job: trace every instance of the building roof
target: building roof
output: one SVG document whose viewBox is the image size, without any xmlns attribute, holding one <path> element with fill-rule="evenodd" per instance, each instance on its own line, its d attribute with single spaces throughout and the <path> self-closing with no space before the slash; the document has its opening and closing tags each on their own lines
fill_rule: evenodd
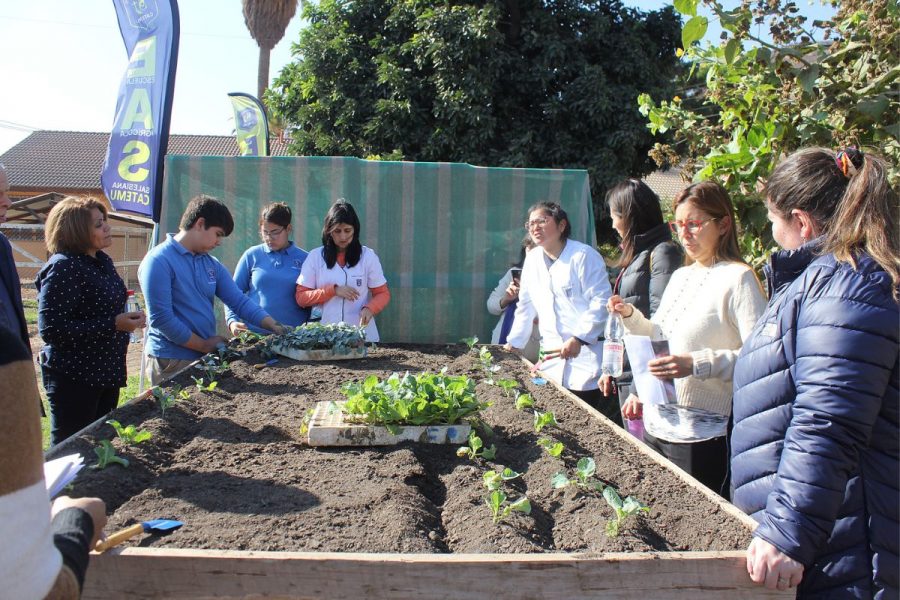
<svg viewBox="0 0 900 600">
<path fill-rule="evenodd" d="M 643 180 L 659 197 L 665 203 L 672 200 L 678 192 L 685 188 L 688 184 L 682 178 L 682 169 L 679 167 L 675 167 L 665 170 L 658 170 L 651 173 L 644 177 Z"/>
<path fill-rule="evenodd" d="M 15 189 L 28 188 L 59 190 L 100 190 L 100 175 L 105 157 L 110 134 L 99 132 L 45 131 L 34 132 L 0 156 L 0 162 L 6 166 L 10 187 Z M 193 135 L 170 134 L 167 154 L 182 154 L 202 156 L 237 156 L 239 152 L 235 136 Z M 286 142 L 273 138 L 270 142 L 270 152 L 274 157 L 287 155 Z"/>
<path fill-rule="evenodd" d="M 41 224 L 45 222 L 48 214 L 53 207 L 65 198 L 64 194 L 51 192 L 13 202 L 7 211 L 5 228 L 11 225 L 24 224 Z M 153 227 L 153 221 L 145 217 L 112 211 L 108 213 L 109 220 L 115 225 Z M 108 204 L 103 197 L 104 203 Z"/>
</svg>

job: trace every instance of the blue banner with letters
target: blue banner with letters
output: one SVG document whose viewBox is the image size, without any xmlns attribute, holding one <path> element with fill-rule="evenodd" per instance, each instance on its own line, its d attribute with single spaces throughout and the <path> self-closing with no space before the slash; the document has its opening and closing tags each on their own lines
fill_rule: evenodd
<svg viewBox="0 0 900 600">
<path fill-rule="evenodd" d="M 241 156 L 267 156 L 269 152 L 269 135 L 267 118 L 264 108 L 259 100 L 254 96 L 244 93 L 235 92 L 228 94 L 232 102 L 236 138 L 239 150 Z"/>
<path fill-rule="evenodd" d="M 159 221 L 164 159 L 167 147 L 179 41 L 179 14 L 176 0 L 113 0 L 120 30 L 129 59 L 128 67 L 120 85 L 115 117 L 101 177 L 101 185 L 114 210 L 134 212 L 152 217 L 154 223 Z"/>
</svg>

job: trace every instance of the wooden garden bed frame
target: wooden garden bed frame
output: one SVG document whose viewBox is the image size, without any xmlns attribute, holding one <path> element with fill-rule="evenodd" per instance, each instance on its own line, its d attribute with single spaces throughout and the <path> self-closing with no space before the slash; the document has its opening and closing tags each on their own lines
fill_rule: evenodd
<svg viewBox="0 0 900 600">
<path fill-rule="evenodd" d="M 660 552 L 634 553 L 450 554 L 280 552 L 125 547 L 92 555 L 82 595 L 85 600 L 162 598 L 240 600 L 277 599 L 425 600 L 443 597 L 453 600 L 482 600 L 502 598 L 521 600 L 576 599 L 667 600 L 783 598 L 787 595 L 754 585 L 747 574 L 745 551 Z M 669 460 L 656 453 L 579 398 L 550 380 L 547 382 L 633 447 L 634 451 L 666 467 L 680 479 L 751 530 L 757 525 L 750 517 L 714 493 Z M 48 453 L 48 458 L 66 454 L 66 441 Z M 102 423 L 105 418 L 82 430 L 87 432 Z M 135 402 L 149 395 L 149 390 L 130 401 Z"/>
</svg>

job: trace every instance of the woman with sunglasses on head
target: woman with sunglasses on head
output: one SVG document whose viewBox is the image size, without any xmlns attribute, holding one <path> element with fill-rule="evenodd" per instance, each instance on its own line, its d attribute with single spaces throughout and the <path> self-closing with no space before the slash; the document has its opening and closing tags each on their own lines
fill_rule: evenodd
<svg viewBox="0 0 900 600">
<path fill-rule="evenodd" d="M 672 275 L 683 263 L 684 252 L 672 238 L 670 227 L 663 219 L 660 199 L 642 180 L 628 179 L 619 183 L 609 190 L 606 197 L 613 226 L 621 238 L 621 253 L 618 264 L 621 268 L 613 287 L 613 293 L 622 297 L 624 302 L 631 303 L 646 316 L 652 318 L 660 304 L 663 293 Z M 633 388 L 630 366 L 626 362 L 622 375 L 614 380 L 608 375 L 602 375 L 598 383 L 601 391 L 608 396 L 616 391 L 621 404 L 637 393 Z M 637 415 L 631 414 L 635 419 L 641 416 L 639 410 Z M 641 406 L 632 400 L 632 405 Z"/>
<path fill-rule="evenodd" d="M 295 245 L 290 238 L 292 231 L 292 211 L 285 203 L 272 203 L 262 208 L 259 220 L 260 232 L 263 243 L 246 250 L 237 264 L 233 279 L 239 288 L 278 322 L 289 327 L 299 326 L 309 320 L 309 310 L 297 305 L 294 296 L 294 286 L 308 253 Z M 270 331 L 240 322 L 236 314 L 226 306 L 225 311 L 226 321 L 233 336 L 247 330 L 268 335 Z"/>
<path fill-rule="evenodd" d="M 676 404 L 643 404 L 634 396 L 622 407 L 625 419 L 643 413 L 646 443 L 720 495 L 728 494 L 728 455 L 726 437 L 732 403 L 732 375 L 738 353 L 766 305 L 760 284 L 751 268 L 743 261 L 738 246 L 733 207 L 726 191 L 718 184 L 708 181 L 691 185 L 676 195 L 673 203 L 675 220 L 671 225 L 686 253 L 685 266 L 675 271 L 651 320 L 632 304 L 615 295 L 610 298 L 607 309 L 620 313 L 629 334 L 649 336 L 654 340 L 667 340 L 669 353 L 648 362 L 649 373 L 661 379 L 675 381 Z"/>
<path fill-rule="evenodd" d="M 556 203 L 540 202 L 530 208 L 526 228 L 537 247 L 527 254 L 523 265 L 517 306 L 512 327 L 507 339 L 507 348 L 521 352 L 529 341 L 535 317 L 537 318 L 541 341 L 541 371 L 548 377 L 581 398 L 621 426 L 621 415 L 617 400 L 603 396 L 597 387 L 602 361 L 602 335 L 607 315 L 606 304 L 611 292 L 604 261 L 597 251 L 587 245 L 569 238 L 571 227 L 566 212 Z"/>
<path fill-rule="evenodd" d="M 366 342 L 379 342 L 379 337 L 374 317 L 386 307 L 390 300 L 390 294 L 380 261 L 375 252 L 360 243 L 360 221 L 352 205 L 341 198 L 329 210 L 324 221 L 322 233 L 322 246 L 311 251 L 296 282 L 296 302 L 303 307 L 322 306 L 322 323 L 344 323 L 366 327 Z"/>
<path fill-rule="evenodd" d="M 764 314 L 745 344 L 734 371 L 734 424 L 731 454 L 733 503 L 759 521 L 747 554 L 747 568 L 752 580 L 771 589 L 797 588 L 797 598 L 897 598 L 900 593 L 900 492 L 900 427 L 900 305 L 900 253 L 897 222 L 898 196 L 888 183 L 886 162 L 852 148 L 837 153 L 821 148 L 808 148 L 784 158 L 765 183 L 765 198 L 774 238 L 783 249 L 770 257 L 766 273 L 771 300 Z"/>
</svg>

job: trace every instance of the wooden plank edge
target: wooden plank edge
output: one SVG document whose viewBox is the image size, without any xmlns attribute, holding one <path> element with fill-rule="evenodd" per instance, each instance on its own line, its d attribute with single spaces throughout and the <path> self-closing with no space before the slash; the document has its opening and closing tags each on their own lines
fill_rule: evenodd
<svg viewBox="0 0 900 600">
<path fill-rule="evenodd" d="M 757 527 L 758 523 L 748 515 L 701 483 L 680 467 L 665 457 L 650 448 L 642 442 L 577 396 L 548 377 L 546 380 L 578 406 L 587 412 L 595 419 L 607 425 L 619 438 L 624 440 L 643 455 L 674 472 L 687 485 L 701 493 L 721 510 L 734 517 L 752 532 Z M 534 365 L 523 356 L 517 357 L 530 369 Z"/>
</svg>

